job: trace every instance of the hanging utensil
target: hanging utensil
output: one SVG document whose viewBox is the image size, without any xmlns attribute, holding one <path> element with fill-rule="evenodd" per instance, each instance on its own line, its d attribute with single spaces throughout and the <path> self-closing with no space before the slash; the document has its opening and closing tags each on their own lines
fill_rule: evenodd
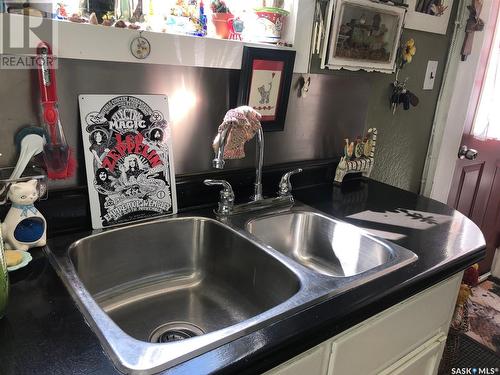
<svg viewBox="0 0 500 375">
<path fill-rule="evenodd" d="M 41 42 L 37 49 L 38 72 L 42 115 L 42 121 L 46 131 L 44 149 L 44 158 L 47 168 L 47 172 L 50 179 L 64 179 L 70 177 L 74 172 L 76 164 L 71 151 L 66 141 L 60 120 L 58 108 L 55 75 L 53 65 L 54 59 L 50 45 L 45 42 Z"/>
</svg>

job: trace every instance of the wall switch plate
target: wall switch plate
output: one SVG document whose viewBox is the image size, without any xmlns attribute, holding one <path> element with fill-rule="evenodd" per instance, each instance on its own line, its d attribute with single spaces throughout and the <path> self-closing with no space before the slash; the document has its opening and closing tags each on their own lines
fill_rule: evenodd
<svg viewBox="0 0 500 375">
<path fill-rule="evenodd" d="M 437 72 L 438 61 L 430 60 L 429 60 L 427 65 L 427 69 L 425 75 L 424 83 L 423 86 L 423 90 L 432 90 L 433 88 Z"/>
</svg>

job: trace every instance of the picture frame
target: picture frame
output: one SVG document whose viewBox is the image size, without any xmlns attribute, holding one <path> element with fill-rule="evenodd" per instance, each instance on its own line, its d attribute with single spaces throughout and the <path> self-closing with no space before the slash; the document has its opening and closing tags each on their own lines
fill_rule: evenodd
<svg viewBox="0 0 500 375">
<path fill-rule="evenodd" d="M 238 94 L 238 105 L 247 105 L 253 108 L 262 115 L 261 122 L 264 131 L 283 131 L 284 129 L 289 97 L 293 74 L 293 70 L 295 59 L 295 51 L 291 50 L 271 49 L 265 49 L 245 46 L 243 52 L 242 66 Z"/>
<path fill-rule="evenodd" d="M 407 0 L 408 10 L 405 21 L 405 28 L 444 35 L 446 33 L 454 0 L 440 0 L 436 1 L 422 0 Z M 426 12 L 432 13 L 431 5 L 443 7 L 444 9 L 438 9 L 438 13 L 442 10 L 442 14 L 438 15 L 430 14 Z M 426 5 L 427 9 L 421 9 Z"/>
<path fill-rule="evenodd" d="M 406 8 L 399 6 L 365 0 L 332 0 L 329 5 L 326 29 L 329 30 L 325 42 L 326 48 L 323 49 L 321 69 L 337 69 L 376 71 L 387 73 L 394 73 L 400 40 L 405 18 Z"/>
</svg>

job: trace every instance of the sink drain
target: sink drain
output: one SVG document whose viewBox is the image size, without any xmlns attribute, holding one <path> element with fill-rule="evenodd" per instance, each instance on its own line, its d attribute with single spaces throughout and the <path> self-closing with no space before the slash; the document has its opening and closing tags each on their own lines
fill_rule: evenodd
<svg viewBox="0 0 500 375">
<path fill-rule="evenodd" d="M 150 342 L 159 343 L 165 343 L 178 341 L 186 339 L 204 334 L 203 330 L 197 326 L 191 323 L 185 322 L 170 322 L 162 325 L 158 327 L 151 333 L 150 338 Z"/>
</svg>

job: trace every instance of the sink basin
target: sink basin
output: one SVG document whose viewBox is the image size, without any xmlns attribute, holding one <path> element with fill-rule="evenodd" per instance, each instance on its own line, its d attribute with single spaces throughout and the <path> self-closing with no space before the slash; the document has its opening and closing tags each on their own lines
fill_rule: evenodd
<svg viewBox="0 0 500 375">
<path fill-rule="evenodd" d="M 207 333 L 238 323 L 273 307 L 284 301 L 296 293 L 299 287 L 297 278 L 280 262 L 270 257 L 250 242 L 213 220 L 197 218 L 189 218 L 139 226 L 133 230 L 123 229 L 107 232 L 80 240 L 71 247 L 69 253 L 77 274 L 85 287 L 100 306 L 124 332 L 139 340 L 150 341 L 158 328 L 173 322 L 185 322 Z"/>
<path fill-rule="evenodd" d="M 275 323 L 311 306 L 409 264 L 418 258 L 414 253 L 397 245 L 380 240 L 353 226 L 321 214 L 296 201 L 294 206 L 240 214 L 223 223 L 206 217 L 190 216 L 163 219 L 107 230 L 50 239 L 46 250 L 49 258 L 77 305 L 117 368 L 124 373 L 145 374 L 157 373 Z"/>
<path fill-rule="evenodd" d="M 395 258 L 395 252 L 391 246 L 370 236 L 353 225 L 338 221 L 318 213 L 304 211 L 292 212 L 258 218 L 251 220 L 246 224 L 246 228 L 249 232 L 268 245 L 312 270 L 325 275 L 340 277 L 354 276 L 388 263 Z"/>
<path fill-rule="evenodd" d="M 292 270 L 252 241 L 220 222 L 203 217 L 189 217 L 163 220 L 111 230 L 83 238 L 70 245 L 65 258 L 56 257 L 56 262 L 63 271 L 63 277 L 85 314 L 120 369 L 127 372 L 139 372 L 158 371 L 237 337 L 278 315 L 282 311 L 268 312 L 296 294 L 300 288 L 300 280 Z"/>
</svg>

